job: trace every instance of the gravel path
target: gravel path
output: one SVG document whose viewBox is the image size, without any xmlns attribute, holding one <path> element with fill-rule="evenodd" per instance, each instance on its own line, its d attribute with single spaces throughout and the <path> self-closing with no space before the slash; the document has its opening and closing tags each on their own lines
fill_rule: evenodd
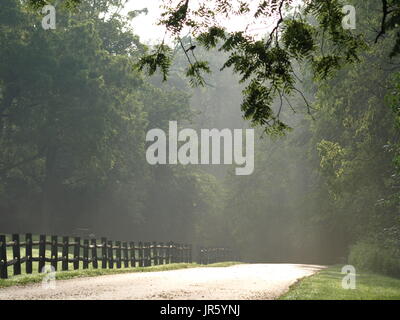
<svg viewBox="0 0 400 320">
<path fill-rule="evenodd" d="M 136 273 L 93 277 L 57 281 L 55 289 L 45 289 L 39 284 L 30 285 L 22 287 L 12 287 L 0 289 L 0 300 L 9 299 L 88 299 L 93 300 L 108 299 L 203 299 L 218 300 L 223 299 L 230 300 L 253 299 L 275 299 L 288 290 L 289 286 L 302 277 L 309 276 L 324 268 L 323 266 L 313 265 L 285 264 L 243 264 L 220 268 L 196 268 L 157 272 Z"/>
</svg>

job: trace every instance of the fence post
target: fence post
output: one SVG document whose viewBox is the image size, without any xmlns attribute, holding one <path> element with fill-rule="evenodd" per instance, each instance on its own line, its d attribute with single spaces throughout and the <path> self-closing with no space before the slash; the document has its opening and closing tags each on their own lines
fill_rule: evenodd
<svg viewBox="0 0 400 320">
<path fill-rule="evenodd" d="M 151 242 L 148 243 L 149 249 L 148 248 L 149 258 L 149 266 L 152 266 L 153 265 L 151 257 Z M 155 245 L 155 249 L 156 251 L 156 247 Z"/>
<path fill-rule="evenodd" d="M 148 257 L 149 259 L 148 254 L 149 256 L 148 249 L 148 242 L 144 242 L 143 246 L 144 248 L 143 247 L 144 261 L 144 267 L 147 267 L 148 265 Z"/>
<path fill-rule="evenodd" d="M 87 269 L 89 265 L 89 241 L 88 239 L 84 239 L 83 244 L 83 269 Z"/>
<path fill-rule="evenodd" d="M 202 264 L 201 253 L 201 248 L 198 244 L 196 247 L 197 256 L 197 260 L 196 260 L 198 264 Z"/>
<path fill-rule="evenodd" d="M 151 258 L 151 242 L 147 242 L 147 262 L 146 266 L 150 266 L 152 265 Z"/>
<path fill-rule="evenodd" d="M 129 267 L 129 263 L 128 248 L 128 244 L 127 242 L 123 242 L 123 253 L 124 267 L 127 268 Z"/>
<path fill-rule="evenodd" d="M 159 265 L 163 265 L 163 243 L 161 242 L 159 243 L 158 243 L 157 247 L 158 259 L 158 263 Z"/>
<path fill-rule="evenodd" d="M 157 242 L 153 242 L 153 257 L 154 265 L 158 265 L 158 255 Z"/>
<path fill-rule="evenodd" d="M 53 270 L 57 271 L 58 249 L 58 237 L 56 236 L 51 236 L 51 266 L 55 269 Z"/>
<path fill-rule="evenodd" d="M 14 241 L 13 248 L 13 258 L 15 261 L 14 265 L 13 266 L 14 271 L 14 275 L 20 275 L 21 273 L 21 269 L 20 250 L 20 246 L 19 235 L 17 234 L 13 234 L 12 237 L 13 243 Z"/>
<path fill-rule="evenodd" d="M 184 261 L 184 244 L 180 244 L 180 263 L 183 263 Z"/>
<path fill-rule="evenodd" d="M 157 265 L 158 265 L 162 264 L 162 250 L 161 243 L 157 243 L 156 241 L 156 261 Z"/>
<path fill-rule="evenodd" d="M 148 267 L 149 265 L 149 260 L 150 256 L 149 247 L 150 247 L 149 242 L 144 242 L 144 267 Z"/>
<path fill-rule="evenodd" d="M 8 278 L 7 267 L 7 254 L 6 243 L 6 239 L 5 235 L 0 235 L 0 278 L 2 279 L 6 279 Z"/>
<path fill-rule="evenodd" d="M 102 250 L 102 268 L 105 269 L 107 268 L 107 239 L 104 237 L 101 238 Z"/>
<path fill-rule="evenodd" d="M 39 246 L 39 256 L 38 271 L 40 274 L 43 270 L 44 265 L 45 267 L 45 262 L 46 244 L 46 235 L 40 235 Z"/>
<path fill-rule="evenodd" d="M 178 252 L 177 248 L 177 244 L 175 243 L 173 243 L 172 248 L 172 257 L 173 263 L 177 263 L 178 261 L 177 252 Z"/>
<path fill-rule="evenodd" d="M 174 253 L 176 263 L 180 263 L 180 244 L 178 243 L 176 243 L 174 248 L 175 254 Z"/>
<path fill-rule="evenodd" d="M 116 264 L 118 269 L 121 268 L 121 243 L 120 241 L 116 241 L 115 243 L 117 248 L 116 251 L 116 262 L 117 260 Z"/>
<path fill-rule="evenodd" d="M 80 237 L 75 237 L 74 242 L 75 242 L 74 247 L 74 262 L 73 264 L 74 270 L 78 270 L 79 269 L 80 257 Z"/>
<path fill-rule="evenodd" d="M 198 249 L 198 258 L 199 264 L 203 264 L 203 251 L 201 245 Z"/>
<path fill-rule="evenodd" d="M 147 267 L 147 262 L 148 264 L 147 257 L 147 242 L 143 242 L 143 267 Z"/>
<path fill-rule="evenodd" d="M 143 260 L 144 262 L 143 258 L 144 260 L 143 253 L 143 246 L 142 242 L 139 242 L 139 267 L 143 267 L 144 265 Z"/>
<path fill-rule="evenodd" d="M 165 247 L 163 242 L 161 242 L 160 245 L 160 249 L 159 253 L 160 252 L 159 256 L 160 256 L 159 264 L 164 265 L 166 261 L 165 256 Z"/>
<path fill-rule="evenodd" d="M 170 252 L 171 242 L 169 242 L 167 243 L 166 252 L 166 264 L 170 264 L 171 263 L 170 260 Z"/>
<path fill-rule="evenodd" d="M 130 254 L 131 258 L 130 261 L 131 263 L 131 267 L 136 267 L 136 255 L 135 244 L 134 242 L 130 242 Z"/>
<path fill-rule="evenodd" d="M 98 265 L 97 248 L 97 243 L 96 239 L 91 239 L 92 251 L 91 257 L 92 255 L 92 265 L 94 269 L 98 269 Z"/>
<path fill-rule="evenodd" d="M 189 252 L 188 263 L 190 263 L 191 265 L 192 261 L 192 244 L 190 244 L 189 247 Z"/>
<path fill-rule="evenodd" d="M 165 252 L 165 264 L 169 264 L 170 263 L 169 259 L 170 251 L 170 242 L 168 242 L 166 243 Z"/>
<path fill-rule="evenodd" d="M 109 267 L 111 269 L 113 269 L 114 265 L 113 246 L 113 241 L 108 241 L 108 251 Z"/>
<path fill-rule="evenodd" d="M 163 243 L 165 242 L 161 242 L 161 264 L 167 264 L 167 255 L 165 254 L 167 250 L 167 248 L 166 244 Z"/>
<path fill-rule="evenodd" d="M 172 241 L 170 241 L 168 242 L 167 251 L 167 264 L 171 264 L 172 262 L 171 254 L 172 250 Z"/>
<path fill-rule="evenodd" d="M 63 247 L 62 248 L 62 271 L 68 271 L 69 255 L 69 238 L 68 236 L 64 236 L 62 240 Z"/>
<path fill-rule="evenodd" d="M 28 233 L 25 237 L 25 243 L 26 243 L 25 247 L 26 265 L 26 273 L 28 274 L 32 274 L 32 234 Z"/>
</svg>

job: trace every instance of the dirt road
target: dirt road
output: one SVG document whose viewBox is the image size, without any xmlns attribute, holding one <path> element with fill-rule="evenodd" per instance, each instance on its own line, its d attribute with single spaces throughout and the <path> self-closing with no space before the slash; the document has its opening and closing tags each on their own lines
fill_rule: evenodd
<svg viewBox="0 0 400 320">
<path fill-rule="evenodd" d="M 225 299 L 230 300 L 253 299 L 275 299 L 288 290 L 289 286 L 302 277 L 309 276 L 324 268 L 323 266 L 313 265 L 279 264 L 242 264 L 223 268 L 197 268 L 158 272 L 138 273 L 112 275 L 57 281 L 54 289 L 44 289 L 41 284 L 0 289 L 0 300 L 7 299 L 88 299 L 92 300 L 107 299 L 208 299 L 214 300 Z"/>
</svg>

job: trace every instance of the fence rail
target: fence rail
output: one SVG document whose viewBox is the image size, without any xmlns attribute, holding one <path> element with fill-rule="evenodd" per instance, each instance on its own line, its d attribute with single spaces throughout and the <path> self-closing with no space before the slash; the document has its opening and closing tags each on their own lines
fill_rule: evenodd
<svg viewBox="0 0 400 320">
<path fill-rule="evenodd" d="M 33 262 L 38 262 L 37 269 L 40 274 L 46 264 L 50 264 L 56 272 L 61 261 L 61 271 L 68 271 L 71 265 L 74 271 L 81 268 L 88 269 L 90 265 L 95 269 L 139 267 L 144 267 L 174 263 L 192 263 L 192 245 L 171 242 L 153 242 L 113 241 L 104 237 L 99 240 L 76 237 L 39 235 L 39 240 L 34 241 L 31 233 L 24 235 L 22 242 L 19 234 L 14 234 L 8 242 L 6 235 L 0 235 L 0 279 L 8 279 L 8 267 L 13 266 L 13 275 L 20 275 L 24 263 L 27 274 L 33 274 Z M 199 249 L 199 263 L 204 264 L 232 260 L 232 250 L 225 248 L 203 248 Z M 8 260 L 7 248 L 12 248 L 12 258 Z M 33 257 L 33 249 L 38 249 L 38 255 Z M 21 248 L 25 248 L 25 256 L 21 256 Z"/>
</svg>

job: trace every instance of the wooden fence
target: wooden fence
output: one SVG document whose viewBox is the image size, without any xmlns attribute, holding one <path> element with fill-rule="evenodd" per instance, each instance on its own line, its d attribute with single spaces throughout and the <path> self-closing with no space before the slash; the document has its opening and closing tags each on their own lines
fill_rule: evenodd
<svg viewBox="0 0 400 320">
<path fill-rule="evenodd" d="M 141 267 L 174 263 L 192 263 L 192 245 L 170 242 L 166 243 L 152 242 L 134 242 L 112 241 L 104 237 L 99 240 L 76 237 L 65 237 L 40 235 L 36 242 L 29 233 L 24 236 L 22 242 L 19 234 L 13 234 L 10 241 L 4 235 L 0 235 L 0 279 L 8 279 L 8 267 L 13 266 L 13 275 L 20 275 L 23 263 L 27 274 L 33 274 L 33 262 L 38 262 L 37 269 L 39 273 L 43 271 L 44 266 L 49 263 L 56 271 L 60 266 L 62 271 L 68 271 L 71 263 L 73 270 L 88 269 L 90 265 L 95 269 Z M 232 256 L 230 249 L 222 248 L 201 248 L 199 254 L 199 263 L 204 264 L 230 260 Z M 12 248 L 12 259 L 7 258 L 7 248 Z M 38 249 L 38 256 L 33 256 L 33 249 Z M 25 249 L 25 256 L 21 256 L 21 248 Z"/>
<path fill-rule="evenodd" d="M 228 261 L 235 261 L 236 259 L 233 253 L 232 249 L 223 247 L 200 247 L 199 251 L 199 255 L 198 259 L 200 264 L 207 264 Z"/>
</svg>

